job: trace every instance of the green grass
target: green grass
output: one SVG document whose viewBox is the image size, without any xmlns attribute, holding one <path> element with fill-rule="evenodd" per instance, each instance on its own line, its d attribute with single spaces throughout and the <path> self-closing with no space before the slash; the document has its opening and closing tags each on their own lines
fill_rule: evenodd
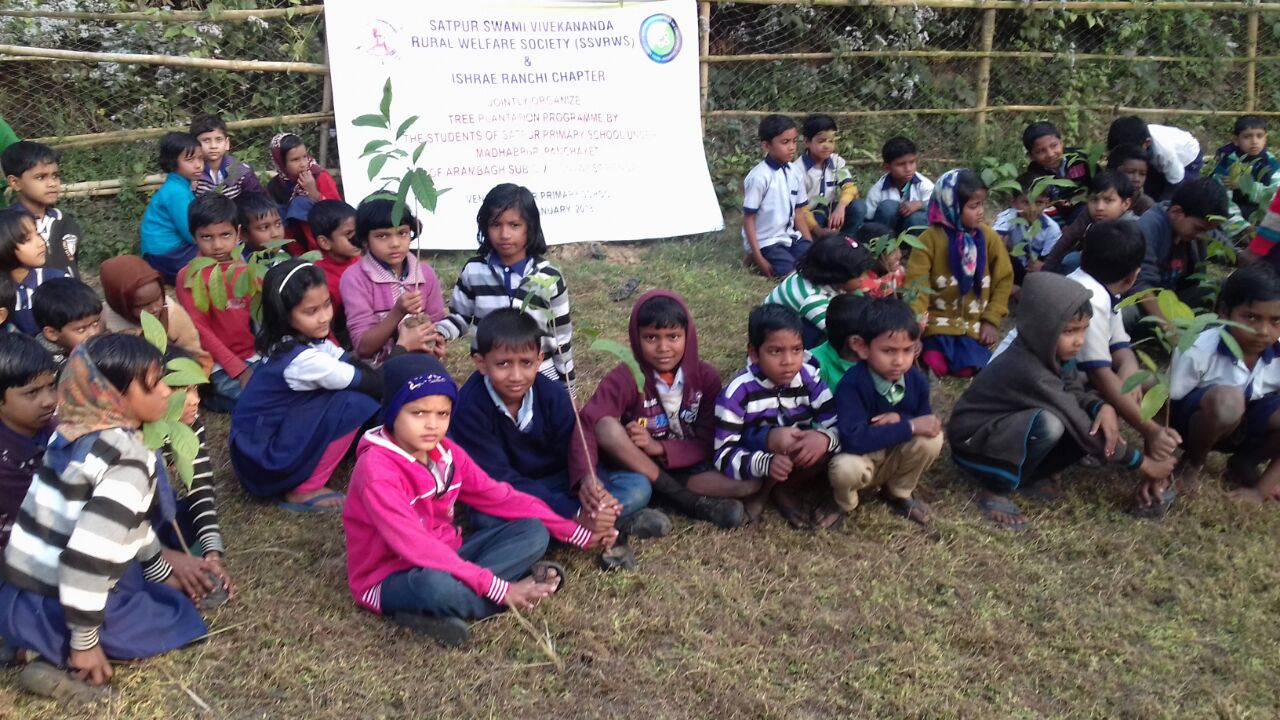
<svg viewBox="0 0 1280 720">
<path fill-rule="evenodd" d="M 673 536 L 635 544 L 641 568 L 632 574 L 603 574 L 586 554 L 556 550 L 571 572 L 567 588 L 531 618 L 566 666 L 558 673 L 532 637 L 508 615 L 477 624 L 468 648 L 446 652 L 355 607 L 347 590 L 340 519 L 288 514 L 247 498 L 228 469 L 224 443 L 226 419 L 215 415 L 210 425 L 229 555 L 227 563 L 242 593 L 238 602 L 208 617 L 216 637 L 179 653 L 118 667 L 114 701 L 91 717 L 556 717 L 1271 718 L 1280 714 L 1275 546 L 1280 524 L 1274 511 L 1242 512 L 1229 503 L 1217 482 L 1162 522 L 1137 521 L 1127 514 L 1134 478 L 1095 469 L 1068 473 L 1068 501 L 1054 508 L 1024 502 L 1033 527 L 1017 535 L 982 522 L 944 456 L 921 489 L 938 515 L 932 530 L 922 532 L 871 501 L 834 533 L 792 532 L 773 514 L 760 532 L 721 532 L 677 517 Z M 728 379 L 744 362 L 746 313 L 769 290 L 769 283 L 740 269 L 735 231 L 720 237 L 604 247 L 598 259 L 582 246 L 553 250 L 570 281 L 576 324 L 623 341 L 630 303 L 613 303 L 608 293 L 631 277 L 642 278 L 641 290 L 669 286 L 688 298 L 699 326 L 702 354 Z M 19 692 L 14 671 L 0 673 L 0 716 L 35 720 L 68 717 L 67 711 Z M 577 344 L 583 389 L 588 391 L 614 362 Z M 445 283 L 450 282 L 465 256 L 451 253 L 430 258 Z M 949 382 L 935 396 L 944 418 L 961 386 Z M 454 348 L 448 362 L 460 380 L 470 361 Z"/>
</svg>

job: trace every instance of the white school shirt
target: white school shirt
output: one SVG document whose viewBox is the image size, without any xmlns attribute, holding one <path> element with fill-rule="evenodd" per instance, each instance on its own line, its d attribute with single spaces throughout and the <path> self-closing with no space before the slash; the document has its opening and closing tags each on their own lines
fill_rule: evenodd
<svg viewBox="0 0 1280 720">
<path fill-rule="evenodd" d="M 491 399 L 499 411 L 509 418 L 521 432 L 527 432 L 532 423 L 534 414 L 533 401 L 534 390 L 532 386 L 527 390 L 521 402 L 517 417 L 512 417 L 510 411 L 491 383 L 490 379 L 486 376 L 484 380 L 485 387 Z"/>
<path fill-rule="evenodd" d="M 1008 238 L 1008 244 L 1011 249 L 1021 243 L 1026 242 L 1028 256 L 1032 253 L 1041 258 L 1048 255 L 1061 237 L 1062 233 L 1057 223 L 1047 215 L 1042 214 L 1040 218 L 1041 230 L 1028 240 L 1025 236 L 1029 226 L 1014 221 L 1019 217 L 1019 211 L 1011 206 L 998 214 L 992 227 L 997 233 Z M 1010 259 L 1021 260 L 1024 266 L 1027 256 Z"/>
<path fill-rule="evenodd" d="M 683 439 L 680 413 L 683 402 L 684 390 L 683 368 L 677 368 L 673 383 L 669 386 L 659 377 L 655 374 L 655 387 L 660 403 L 663 408 L 668 425 L 668 429 L 676 439 Z"/>
<path fill-rule="evenodd" d="M 293 391 L 332 390 L 343 390 L 349 388 L 356 374 L 356 367 L 341 359 L 347 352 L 331 341 L 326 340 L 306 348 L 297 354 L 282 373 L 288 387 Z"/>
<path fill-rule="evenodd" d="M 1170 368 L 1170 398 L 1176 401 L 1184 398 L 1195 389 L 1221 385 L 1228 385 L 1243 388 L 1246 400 L 1259 399 L 1280 390 L 1280 343 L 1274 344 L 1263 352 L 1251 371 L 1242 360 L 1237 359 L 1221 337 L 1219 329 L 1215 328 L 1203 331 L 1187 352 L 1175 351 Z"/>
<path fill-rule="evenodd" d="M 1090 301 L 1093 311 L 1093 315 L 1086 330 L 1084 344 L 1075 359 L 1078 367 L 1083 371 L 1113 366 L 1112 352 L 1130 347 L 1130 337 L 1124 327 L 1121 314 L 1114 309 L 1114 298 L 1106 287 L 1082 269 L 1077 269 L 1065 277 L 1079 284 L 1091 291 Z M 1008 334 L 994 352 L 993 359 L 1008 348 L 1017 336 L 1016 328 Z"/>
<path fill-rule="evenodd" d="M 805 152 L 790 164 L 790 170 L 801 178 L 803 196 L 813 204 L 824 203 L 833 208 L 839 196 L 841 186 L 845 183 L 852 183 L 853 181 L 845 159 L 834 153 L 821 165 L 815 163 L 809 154 Z"/>
<path fill-rule="evenodd" d="M 890 176 L 886 173 L 871 186 L 865 198 L 867 210 L 867 217 L 871 218 L 880 203 L 886 201 L 902 202 L 904 198 L 902 192 L 893 185 Z M 919 201 L 927 208 L 935 184 L 920 173 L 916 173 L 909 184 L 906 200 L 911 201 Z"/>
<path fill-rule="evenodd" d="M 756 218 L 755 226 L 757 242 L 761 249 L 774 245 L 788 246 L 802 237 L 794 224 L 795 210 L 808 204 L 799 174 L 791 170 L 789 164 L 778 164 L 771 158 L 767 156 L 750 171 L 744 180 L 743 214 L 754 214 Z M 742 233 L 744 250 L 750 251 L 744 226 Z"/>
<path fill-rule="evenodd" d="M 1190 133 L 1175 127 L 1153 124 L 1148 124 L 1148 132 L 1152 140 L 1151 149 L 1151 160 L 1164 175 L 1169 184 L 1174 185 L 1182 182 L 1185 175 L 1185 166 L 1196 160 L 1201 154 L 1200 142 Z"/>
</svg>

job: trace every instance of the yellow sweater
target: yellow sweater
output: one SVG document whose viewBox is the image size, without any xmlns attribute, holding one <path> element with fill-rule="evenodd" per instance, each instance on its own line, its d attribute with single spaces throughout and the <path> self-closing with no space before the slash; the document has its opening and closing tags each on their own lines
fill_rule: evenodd
<svg viewBox="0 0 1280 720">
<path fill-rule="evenodd" d="M 980 293 L 975 289 L 961 299 L 957 281 L 950 269 L 947 236 L 942 227 L 932 226 L 918 237 L 924 247 L 912 249 L 907 269 L 905 287 L 921 286 L 931 289 L 933 294 L 921 292 L 910 305 L 917 315 L 929 312 L 924 335 L 968 335 L 977 340 L 981 322 L 988 322 L 998 328 L 1008 312 L 1008 302 L 1013 286 L 1013 271 L 1008 253 L 1001 238 L 989 227 L 984 225 L 986 265 L 981 281 Z"/>
</svg>

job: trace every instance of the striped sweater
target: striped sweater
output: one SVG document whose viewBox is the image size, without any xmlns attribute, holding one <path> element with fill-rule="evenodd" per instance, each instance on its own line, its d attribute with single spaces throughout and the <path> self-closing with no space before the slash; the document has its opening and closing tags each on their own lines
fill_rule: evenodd
<svg viewBox="0 0 1280 720">
<path fill-rule="evenodd" d="M 727 476 L 742 480 L 757 480 L 767 477 L 773 454 L 766 450 L 763 434 L 773 427 L 796 426 L 820 431 L 829 437 L 829 451 L 834 452 L 840 447 L 836 428 L 836 406 L 832 392 L 820 379 L 816 368 L 806 362 L 787 386 L 781 388 L 765 377 L 759 367 L 752 362 L 745 372 L 733 379 L 723 390 L 717 400 L 713 462 L 717 468 Z"/>
<path fill-rule="evenodd" d="M 826 313 L 829 302 L 840 292 L 831 287 L 815 285 L 796 272 L 787 275 L 766 297 L 763 303 L 774 303 L 783 305 L 796 311 L 803 318 L 825 333 L 826 327 Z"/>
<path fill-rule="evenodd" d="M 186 495 L 196 540 L 200 545 L 201 555 L 212 552 L 225 553 L 225 547 L 218 520 L 212 466 L 205 441 L 205 425 L 202 418 L 198 417 L 191 426 L 199 441 L 199 448 L 193 463 L 193 479 L 191 487 Z M 171 446 L 165 445 L 165 458 L 168 463 L 173 461 Z M 176 474 L 169 476 L 177 479 Z"/>
<path fill-rule="evenodd" d="M 163 583 L 173 571 L 161 555 L 161 546 L 148 519 L 156 491 L 156 455 L 144 446 L 139 431 L 114 427 L 70 442 L 56 432 L 47 450 L 43 467 L 37 472 L 23 502 L 4 557 L 4 579 L 20 589 L 59 599 L 71 635 L 70 646 L 75 651 L 95 647 L 109 593 L 131 562 L 140 561 L 146 581 Z"/>
<path fill-rule="evenodd" d="M 569 295 L 563 274 L 544 257 L 533 256 L 511 267 L 503 266 L 496 257 L 486 253 L 470 258 L 461 270 L 452 294 L 450 314 L 436 326 L 448 341 L 466 336 L 472 327 L 494 310 L 506 308 L 520 308 L 529 297 L 527 310 L 547 334 L 543 339 L 542 350 L 546 358 L 540 372 L 551 379 L 565 382 L 573 391 L 575 374 L 571 342 L 572 330 Z M 539 283 L 547 283 L 545 290 Z"/>
</svg>

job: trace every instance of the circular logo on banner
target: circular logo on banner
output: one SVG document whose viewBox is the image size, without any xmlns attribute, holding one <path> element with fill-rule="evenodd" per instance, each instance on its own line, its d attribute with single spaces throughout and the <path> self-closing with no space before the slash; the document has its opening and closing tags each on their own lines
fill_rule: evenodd
<svg viewBox="0 0 1280 720">
<path fill-rule="evenodd" d="M 665 14 L 655 14 L 645 19 L 642 23 L 640 30 L 640 38 L 641 46 L 650 59 L 657 63 L 667 63 L 676 57 L 681 49 L 682 41 L 681 33 L 675 20 L 672 16 Z"/>
</svg>

